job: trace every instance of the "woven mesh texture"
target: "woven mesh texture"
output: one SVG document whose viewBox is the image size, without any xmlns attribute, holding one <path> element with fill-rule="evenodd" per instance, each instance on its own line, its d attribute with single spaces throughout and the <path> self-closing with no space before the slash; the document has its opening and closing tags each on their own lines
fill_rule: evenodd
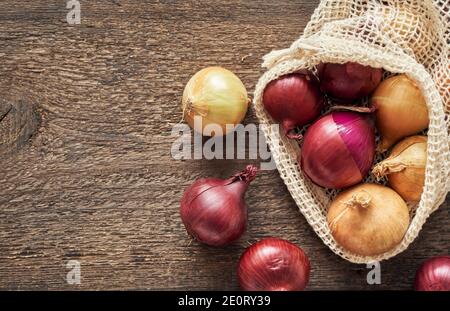
<svg viewBox="0 0 450 311">
<path fill-rule="evenodd" d="M 338 191 L 321 188 L 310 182 L 299 169 L 297 161 L 300 149 L 298 143 L 288 139 L 270 126 L 264 126 L 263 131 L 280 174 L 297 205 L 309 224 L 328 247 L 334 252 L 345 259 L 355 263 L 366 263 L 388 259 L 403 251 L 414 241 L 428 217 L 441 205 L 450 189 L 449 174 L 450 156 L 449 152 L 450 112 L 450 77 L 449 46 L 450 0 L 394 0 L 386 1 L 366 0 L 322 0 L 312 16 L 302 36 L 287 49 L 272 52 L 265 56 L 263 66 L 268 69 L 258 82 L 255 90 L 253 103 L 256 114 L 261 124 L 271 124 L 275 123 L 263 108 L 262 95 L 266 85 L 271 81 L 283 75 L 305 69 L 315 72 L 315 68 L 320 62 L 343 63 L 350 61 L 385 69 L 388 74 L 404 73 L 417 82 L 426 99 L 429 115 L 426 178 L 421 200 L 418 204 L 410 205 L 411 224 L 401 243 L 393 249 L 383 254 L 372 257 L 363 257 L 348 252 L 337 244 L 330 232 L 326 219 L 327 210 L 331 201 Z M 376 163 L 385 158 L 387 154 L 377 154 Z M 371 174 L 366 178 L 366 182 L 376 181 Z M 367 104 L 367 97 L 360 104 Z M 297 130 L 302 132 L 305 128 Z"/>
</svg>

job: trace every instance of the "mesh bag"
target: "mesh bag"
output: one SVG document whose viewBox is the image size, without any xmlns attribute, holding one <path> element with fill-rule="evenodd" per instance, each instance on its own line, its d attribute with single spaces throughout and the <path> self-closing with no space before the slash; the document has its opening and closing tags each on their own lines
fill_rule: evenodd
<svg viewBox="0 0 450 311">
<path fill-rule="evenodd" d="M 313 184 L 303 175 L 297 163 L 299 151 L 299 143 L 288 139 L 277 130 L 270 126 L 263 126 L 263 131 L 280 174 L 300 210 L 316 233 L 331 250 L 348 261 L 362 263 L 385 260 L 405 250 L 416 237 L 427 219 L 443 202 L 450 188 L 449 176 L 450 84 L 449 40 L 450 0 L 392 0 L 388 1 L 366 0 L 322 0 L 305 29 L 303 35 L 287 49 L 272 52 L 265 56 L 263 66 L 269 69 L 260 79 L 256 87 L 253 102 L 257 117 L 262 125 L 275 123 L 263 108 L 262 95 L 266 85 L 271 81 L 283 75 L 303 69 L 315 70 L 315 66 L 321 62 L 342 63 L 350 61 L 374 67 L 383 67 L 389 74 L 404 73 L 417 82 L 426 100 L 429 114 L 426 176 L 423 194 L 419 203 L 410 206 L 411 223 L 401 243 L 393 249 L 385 253 L 371 257 L 360 256 L 350 253 L 338 245 L 331 234 L 326 219 L 327 210 L 337 191 L 321 188 Z M 376 161 L 380 161 L 387 154 L 377 154 Z M 375 180 L 373 176 L 368 176 L 364 182 L 370 182 Z M 367 99 L 363 99 L 362 104 L 367 103 Z"/>
</svg>

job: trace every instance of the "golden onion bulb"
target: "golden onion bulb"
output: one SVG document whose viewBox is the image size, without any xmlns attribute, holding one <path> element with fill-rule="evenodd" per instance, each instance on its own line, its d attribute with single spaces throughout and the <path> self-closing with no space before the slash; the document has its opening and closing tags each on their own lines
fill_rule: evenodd
<svg viewBox="0 0 450 311">
<path fill-rule="evenodd" d="M 400 139 L 417 133 L 427 128 L 429 123 L 428 112 L 426 102 L 418 86 L 409 78 L 403 74 L 391 77 L 381 82 L 373 94 L 371 100 L 372 104 L 376 109 L 376 124 L 381 136 L 381 140 L 379 148 L 382 152 L 386 150 Z"/>
<path fill-rule="evenodd" d="M 402 240 L 409 226 L 410 221 L 408 207 L 402 198 L 393 190 L 387 187 L 376 184 L 366 183 L 354 187 L 339 194 L 332 202 L 327 215 L 327 219 L 330 230 L 337 243 L 350 252 L 357 255 L 364 256 L 373 256 L 382 254 L 396 247 Z"/>
<path fill-rule="evenodd" d="M 417 202 L 420 200 L 424 185 L 427 154 L 427 136 L 412 136 L 403 140 L 394 146 L 389 157 L 375 166 L 372 173 L 378 178 L 387 176 L 389 186 L 393 188 L 406 202 Z"/>
<path fill-rule="evenodd" d="M 187 123 L 196 131 L 206 136 L 219 136 L 224 135 L 231 131 L 234 125 L 241 123 L 245 116 L 248 108 L 249 101 L 246 89 L 242 82 L 235 74 L 230 71 L 220 67 L 209 67 L 203 69 L 198 72 L 190 79 L 185 88 L 183 95 L 182 105 L 184 117 Z M 197 120 L 201 120 L 201 124 L 193 121 Z M 215 130 L 213 125 L 217 125 Z"/>
</svg>

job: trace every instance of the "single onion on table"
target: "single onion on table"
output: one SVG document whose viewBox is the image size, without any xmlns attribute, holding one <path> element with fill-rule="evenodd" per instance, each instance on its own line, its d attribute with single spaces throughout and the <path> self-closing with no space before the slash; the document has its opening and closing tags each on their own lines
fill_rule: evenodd
<svg viewBox="0 0 450 311">
<path fill-rule="evenodd" d="M 316 121 L 307 131 L 304 137 L 301 153 L 300 164 L 305 174 L 317 185 L 328 188 L 337 189 L 348 187 L 359 183 L 367 174 L 373 162 L 375 154 L 375 131 L 371 114 L 346 111 L 334 111 Z"/>
<path fill-rule="evenodd" d="M 450 256 L 438 256 L 430 259 L 424 262 L 421 266 L 416 273 L 415 279 L 415 283 L 414 288 L 418 291 L 450 291 Z"/>
<path fill-rule="evenodd" d="M 224 246 L 229 244 L 239 238 L 246 229 L 247 217 L 247 207 L 245 201 L 245 194 L 251 181 L 255 178 L 257 170 L 255 166 L 248 165 L 245 170 L 236 174 L 230 178 L 225 179 L 210 178 L 200 179 L 195 182 L 186 189 L 182 198 L 180 209 L 181 217 L 188 233 L 195 239 L 205 244 L 212 246 Z"/>
<path fill-rule="evenodd" d="M 371 104 L 376 110 L 376 124 L 381 136 L 380 151 L 385 151 L 400 139 L 417 133 L 427 128 L 429 123 L 428 112 L 426 102 L 419 88 L 413 80 L 402 74 L 388 78 L 379 85 L 371 97 Z"/>
<path fill-rule="evenodd" d="M 333 201 L 328 211 L 327 220 L 332 234 L 338 244 L 347 250 L 357 255 L 364 256 L 373 256 L 381 254 L 390 250 L 400 243 L 404 236 L 409 226 L 409 211 L 407 206 L 403 199 L 393 190 L 387 187 L 375 184 L 366 183 L 354 187 L 339 194 Z"/>
<path fill-rule="evenodd" d="M 185 88 L 182 101 L 183 115 L 187 123 L 198 132 L 206 136 L 219 136 L 227 134 L 233 127 L 241 122 L 244 118 L 248 109 L 249 97 L 248 99 L 246 88 L 238 77 L 230 71 L 220 67 L 209 67 L 199 71 L 190 79 Z M 195 122 L 196 119 L 202 122 Z"/>
<path fill-rule="evenodd" d="M 320 84 L 320 88 L 326 93 L 337 99 L 350 100 L 354 100 L 359 99 L 372 93 L 381 81 L 383 72 L 383 70 L 379 68 L 374 68 L 356 63 L 352 62 L 349 62 L 344 64 L 326 63 L 319 64 L 318 69 Z"/>
<path fill-rule="evenodd" d="M 310 271 L 310 263 L 308 257 L 301 248 L 290 242 L 282 239 L 274 238 L 265 238 L 249 247 L 243 254 L 240 259 L 238 269 L 238 277 L 241 288 L 248 291 L 297 291 L 304 290 L 308 283 Z"/>
<path fill-rule="evenodd" d="M 298 137 L 292 132 L 296 127 L 303 126 L 311 122 L 320 115 L 324 100 L 319 90 L 316 78 L 311 74 L 307 72 L 299 72 L 283 76 L 269 83 L 264 91 L 263 98 L 263 104 L 266 110 L 275 121 L 280 122 L 285 135 L 290 138 L 294 138 Z"/>
</svg>

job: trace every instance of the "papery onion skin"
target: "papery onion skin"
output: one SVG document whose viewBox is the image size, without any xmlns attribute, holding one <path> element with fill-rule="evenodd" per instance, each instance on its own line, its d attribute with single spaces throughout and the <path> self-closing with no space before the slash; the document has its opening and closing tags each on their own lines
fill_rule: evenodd
<svg viewBox="0 0 450 311">
<path fill-rule="evenodd" d="M 181 217 L 188 233 L 195 239 L 202 243 L 215 247 L 225 246 L 231 243 L 240 237 L 246 229 L 247 219 L 247 206 L 245 202 L 245 194 L 248 188 L 249 183 L 255 178 L 256 172 L 256 167 L 249 165 L 244 171 L 239 173 L 228 179 L 206 178 L 197 180 L 185 190 L 181 201 L 180 210 Z"/>
<path fill-rule="evenodd" d="M 376 110 L 376 124 L 381 136 L 381 141 L 379 147 L 379 151 L 384 151 L 403 138 L 417 133 L 427 128 L 429 123 L 427 106 L 424 98 L 419 88 L 416 83 L 405 75 L 401 74 L 396 76 L 391 77 L 383 81 L 374 92 L 371 99 L 371 104 Z"/>
<path fill-rule="evenodd" d="M 221 67 L 208 67 L 199 71 L 190 79 L 185 88 L 183 95 L 182 105 L 184 117 L 187 123 L 198 132 L 206 136 L 219 136 L 227 134 L 233 127 L 232 125 L 240 124 L 244 118 L 248 109 L 249 100 L 246 89 L 241 80 L 235 74 L 228 70 Z M 221 129 L 221 133 L 216 132 L 212 133 L 205 131 L 205 127 L 209 125 L 216 125 Z M 196 116 L 202 119 L 201 126 L 193 121 Z M 231 125 L 227 129 L 227 124 Z"/>
<path fill-rule="evenodd" d="M 297 127 L 306 125 L 311 122 L 319 116 L 324 103 L 324 99 L 319 89 L 317 79 L 310 73 L 305 71 L 286 75 L 270 82 L 266 87 L 263 94 L 263 104 L 266 110 L 275 121 L 280 122 L 285 134 L 292 138 L 293 136 L 292 130 Z"/>
<path fill-rule="evenodd" d="M 310 269 L 310 263 L 308 257 L 301 248 L 290 242 L 279 238 L 265 238 L 247 248 L 240 258 L 238 269 L 238 279 L 242 289 L 248 291 L 299 291 L 304 290 L 309 281 Z"/>
<path fill-rule="evenodd" d="M 318 69 L 321 90 L 333 97 L 337 99 L 350 100 L 354 100 L 359 99 L 372 93 L 381 81 L 383 73 L 382 68 L 374 68 L 356 63 L 352 62 L 348 62 L 344 64 L 330 63 L 323 63 L 319 64 Z"/>
<path fill-rule="evenodd" d="M 404 139 L 395 145 L 388 158 L 376 165 L 373 170 L 373 174 L 379 179 L 384 176 L 387 176 L 389 186 L 393 188 L 406 202 L 416 202 L 420 201 L 425 179 L 425 174 L 427 154 L 427 137 L 416 135 Z"/>
<path fill-rule="evenodd" d="M 450 291 L 450 256 L 444 255 L 442 256 L 437 256 L 427 260 L 420 266 L 416 273 L 414 287 L 415 291 Z"/>
<path fill-rule="evenodd" d="M 375 132 L 371 115 L 362 113 L 343 111 L 335 111 L 317 120 L 307 131 L 304 137 L 300 159 L 301 167 L 305 174 L 317 185 L 328 188 L 337 189 L 348 187 L 359 183 L 367 174 L 373 162 L 375 154 Z"/>
<path fill-rule="evenodd" d="M 338 244 L 351 253 L 362 256 L 373 256 L 382 254 L 396 247 L 402 240 L 409 226 L 410 221 L 408 207 L 402 198 L 393 190 L 387 187 L 375 184 L 366 183 L 358 185 L 339 194 L 333 201 L 328 211 L 327 218 L 328 224 L 332 234 Z"/>
</svg>

